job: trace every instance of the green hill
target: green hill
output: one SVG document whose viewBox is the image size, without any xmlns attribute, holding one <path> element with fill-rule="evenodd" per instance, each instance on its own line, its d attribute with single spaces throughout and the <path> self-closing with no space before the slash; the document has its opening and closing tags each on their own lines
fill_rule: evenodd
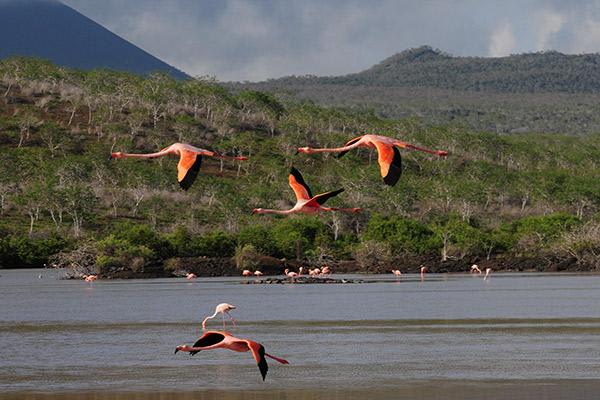
<svg viewBox="0 0 600 400">
<path fill-rule="evenodd" d="M 600 196 L 600 135 L 581 136 L 537 134 L 499 135 L 426 122 L 416 118 L 383 119 L 372 113 L 323 107 L 307 102 L 287 102 L 262 92 L 246 91 L 232 93 L 211 80 L 176 81 L 161 73 L 147 78 L 109 71 L 80 72 L 29 59 L 7 59 L 0 61 L 0 267 L 41 266 L 52 254 L 65 250 L 59 261 L 84 265 L 106 275 L 113 271 L 180 268 L 180 257 L 236 257 L 239 266 L 256 266 L 264 255 L 318 264 L 351 259 L 364 270 L 385 271 L 396 260 L 429 260 L 434 271 L 461 268 L 480 259 L 501 265 L 509 260 L 532 259 L 535 266 L 567 265 L 588 269 L 597 267 Z M 400 182 L 392 189 L 382 184 L 374 153 L 367 150 L 352 152 L 339 160 L 327 155 L 295 155 L 297 146 L 334 146 L 366 131 L 397 137 L 412 143 L 451 152 L 446 160 L 420 153 L 402 152 L 405 169 Z M 249 162 L 206 160 L 194 185 L 185 193 L 176 185 L 176 159 L 134 160 L 108 160 L 109 151 L 152 152 L 176 141 L 185 142 L 224 153 L 249 156 Z M 285 208 L 292 204 L 293 194 L 286 181 L 290 165 L 297 166 L 314 192 L 345 188 L 345 192 L 330 201 L 331 205 L 364 208 L 362 215 L 329 214 L 316 217 L 301 216 L 286 218 L 250 214 L 253 207 Z"/>
<path fill-rule="evenodd" d="M 425 46 L 399 53 L 362 72 L 337 77 L 295 76 L 255 83 L 230 84 L 234 89 L 247 88 L 272 92 L 287 99 L 315 101 L 319 104 L 376 110 L 379 116 L 390 118 L 418 116 L 435 123 L 450 123 L 475 129 L 502 133 L 534 131 L 570 134 L 600 132 L 600 118 L 596 106 L 600 98 L 600 54 L 567 55 L 556 52 L 530 53 L 493 58 L 475 57 L 455 57 Z"/>
</svg>

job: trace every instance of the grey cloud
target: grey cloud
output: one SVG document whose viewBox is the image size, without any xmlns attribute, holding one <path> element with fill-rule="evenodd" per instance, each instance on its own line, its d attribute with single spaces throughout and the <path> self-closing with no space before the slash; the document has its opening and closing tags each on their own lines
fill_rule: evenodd
<svg viewBox="0 0 600 400">
<path fill-rule="evenodd" d="M 384 0 L 369 2 L 354 0 L 223 0 L 190 1 L 186 0 L 107 0 L 100 2 L 93 0 L 63 0 L 69 5 L 144 49 L 192 75 L 212 75 L 221 80 L 259 80 L 295 74 L 337 75 L 362 70 L 399 51 L 426 44 L 456 55 L 498 55 L 502 53 L 537 51 L 549 48 L 564 52 L 597 52 L 600 45 L 600 1 L 577 1 L 566 6 L 564 2 L 535 0 L 522 1 L 430 0 L 426 1 Z M 492 45 L 498 52 L 491 53 Z"/>
</svg>

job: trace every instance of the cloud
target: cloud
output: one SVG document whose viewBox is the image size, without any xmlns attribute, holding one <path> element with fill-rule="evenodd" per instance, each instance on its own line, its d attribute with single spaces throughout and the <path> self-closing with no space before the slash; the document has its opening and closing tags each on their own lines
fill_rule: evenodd
<svg viewBox="0 0 600 400">
<path fill-rule="evenodd" d="M 504 21 L 493 30 L 491 35 L 488 54 L 492 57 L 499 57 L 509 55 L 516 49 L 516 40 L 514 36 L 511 24 L 507 21 Z"/>
<path fill-rule="evenodd" d="M 161 59 L 192 75 L 210 75 L 222 80 L 261 80 L 289 75 L 340 75 L 363 70 L 400 51 L 427 44 L 458 56 L 502 56 L 514 53 L 552 49 L 564 52 L 596 52 L 600 50 L 600 0 L 576 0 L 569 2 L 558 0 L 508 0 L 504 1 L 452 0 L 432 0 L 416 2 L 412 0 L 375 0 L 367 4 L 361 0 L 127 0 L 61 0 L 114 32 Z"/>
<path fill-rule="evenodd" d="M 566 16 L 552 9 L 543 9 L 535 13 L 534 18 L 534 23 L 535 29 L 534 33 L 535 37 L 535 49 L 539 51 L 551 49 L 553 44 L 553 40 L 563 27 L 566 21 Z"/>
</svg>

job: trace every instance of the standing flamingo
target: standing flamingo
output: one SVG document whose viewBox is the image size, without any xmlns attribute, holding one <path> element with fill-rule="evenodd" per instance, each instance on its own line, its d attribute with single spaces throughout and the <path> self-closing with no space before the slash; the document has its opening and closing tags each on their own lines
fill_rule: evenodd
<svg viewBox="0 0 600 400">
<path fill-rule="evenodd" d="M 477 264 L 473 264 L 470 269 L 470 273 L 474 273 L 481 274 L 482 272 L 478 266 Z"/>
<path fill-rule="evenodd" d="M 234 318 L 229 314 L 229 310 L 230 311 L 237 308 L 233 305 L 226 303 L 221 303 L 216 306 L 214 314 L 205 318 L 202 323 L 202 329 L 205 330 L 206 328 L 206 324 L 207 320 L 214 318 L 219 313 L 221 313 L 223 321 L 223 327 L 225 330 L 225 314 L 227 314 L 232 321 L 232 322 L 235 327 L 236 323 L 236 322 Z"/>
<path fill-rule="evenodd" d="M 489 268 L 489 267 L 485 269 L 485 273 L 484 280 L 487 280 L 489 278 L 492 271 L 492 268 Z"/>
<path fill-rule="evenodd" d="M 359 208 L 347 208 L 325 207 L 323 205 L 328 199 L 333 197 L 344 191 L 344 189 L 340 189 L 313 196 L 310 189 L 297 169 L 292 166 L 288 180 L 290 186 L 296 195 L 297 201 L 294 207 L 288 210 L 275 210 L 259 208 L 255 208 L 252 213 L 255 214 L 277 214 L 284 215 L 296 213 L 313 214 L 323 211 L 334 211 L 351 212 L 355 213 L 362 210 Z"/>
<path fill-rule="evenodd" d="M 186 279 L 189 280 L 193 280 L 197 278 L 197 276 L 193 273 L 189 273 L 186 275 Z"/>
<path fill-rule="evenodd" d="M 384 183 L 390 186 L 395 186 L 401 175 L 401 156 L 398 148 L 416 150 L 421 151 L 440 156 L 447 156 L 449 152 L 441 150 L 432 150 L 418 147 L 408 143 L 400 141 L 396 139 L 384 136 L 367 134 L 353 139 L 346 143 L 343 147 L 333 148 L 318 148 L 302 147 L 297 149 L 299 153 L 308 153 L 306 154 L 329 152 L 339 152 L 338 158 L 342 157 L 345 153 L 355 148 L 360 147 L 376 148 L 378 153 L 378 162 L 380 166 L 380 170 Z"/>
<path fill-rule="evenodd" d="M 259 270 L 256 270 L 254 273 L 254 276 L 261 276 L 265 275 Z"/>
<path fill-rule="evenodd" d="M 238 352 L 244 352 L 251 351 L 260 371 L 262 377 L 264 382 L 268 369 L 268 365 L 265 358 L 266 356 L 283 364 L 290 364 L 287 360 L 266 353 L 263 345 L 248 339 L 240 339 L 233 336 L 229 332 L 211 331 L 207 331 L 195 342 L 193 346 L 183 345 L 177 346 L 174 353 L 180 351 L 189 352 L 192 356 L 203 350 L 210 350 L 220 348 L 226 349 Z"/>
<path fill-rule="evenodd" d="M 178 181 L 181 188 L 185 190 L 189 189 L 196 179 L 202 162 L 202 156 L 216 157 L 224 159 L 247 160 L 247 157 L 234 157 L 224 156 L 212 151 L 207 150 L 195 147 L 188 144 L 180 143 L 175 143 L 167 147 L 156 153 L 144 154 L 137 154 L 117 152 L 111 154 L 109 159 L 126 158 L 155 158 L 170 155 L 174 155 L 179 156 L 179 162 L 177 167 L 178 171 Z"/>
<path fill-rule="evenodd" d="M 252 274 L 253 273 L 249 270 L 245 269 L 244 271 L 243 269 L 242 276 L 251 276 Z"/>
<path fill-rule="evenodd" d="M 397 269 L 395 270 L 393 270 L 391 271 L 394 276 L 398 277 L 402 275 L 401 271 Z"/>
</svg>

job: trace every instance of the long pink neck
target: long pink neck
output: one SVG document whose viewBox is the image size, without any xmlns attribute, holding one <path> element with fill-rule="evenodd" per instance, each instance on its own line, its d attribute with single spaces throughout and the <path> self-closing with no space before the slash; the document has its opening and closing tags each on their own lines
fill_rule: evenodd
<svg viewBox="0 0 600 400">
<path fill-rule="evenodd" d="M 309 153 L 319 153 L 338 152 L 347 151 L 360 146 L 359 142 L 353 144 L 352 145 L 334 148 L 309 148 Z"/>
<path fill-rule="evenodd" d="M 291 211 L 293 210 L 278 210 L 268 209 L 264 209 L 262 210 L 257 212 L 257 213 L 262 214 L 270 214 L 287 215 L 293 212 Z"/>
<path fill-rule="evenodd" d="M 152 158 L 161 157 L 170 154 L 174 154 L 174 151 L 172 151 L 167 148 L 167 149 L 162 150 L 159 152 L 146 154 L 128 153 L 122 153 L 122 157 L 129 158 Z"/>
</svg>

